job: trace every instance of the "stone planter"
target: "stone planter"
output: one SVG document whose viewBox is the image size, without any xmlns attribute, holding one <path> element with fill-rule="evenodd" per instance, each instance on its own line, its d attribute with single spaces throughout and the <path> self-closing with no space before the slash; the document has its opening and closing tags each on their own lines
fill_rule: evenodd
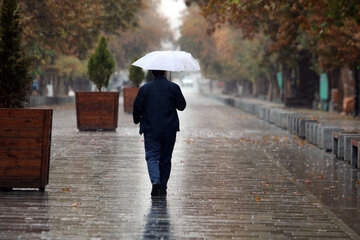
<svg viewBox="0 0 360 240">
<path fill-rule="evenodd" d="M 49 179 L 49 170 L 52 126 L 52 118 L 53 114 L 52 109 L 8 109 L 0 108 L 0 188 L 39 188 L 40 191 L 44 191 Z"/>
<path fill-rule="evenodd" d="M 118 118 L 118 112 L 119 92 L 76 92 L 75 98 L 76 102 L 77 126 L 80 131 L 95 130 L 114 130 L 117 128 Z"/>
<path fill-rule="evenodd" d="M 139 89 L 140 88 L 125 88 L 123 89 L 124 107 L 124 112 L 131 113 L 133 112 L 133 104 L 138 93 Z"/>
</svg>

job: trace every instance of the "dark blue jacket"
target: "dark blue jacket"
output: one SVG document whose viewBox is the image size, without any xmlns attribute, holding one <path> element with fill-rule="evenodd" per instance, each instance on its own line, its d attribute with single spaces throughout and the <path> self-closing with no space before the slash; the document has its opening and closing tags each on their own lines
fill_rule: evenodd
<svg viewBox="0 0 360 240">
<path fill-rule="evenodd" d="M 177 113 L 177 110 L 183 111 L 186 106 L 186 102 L 179 86 L 176 84 L 169 81 L 164 77 L 156 77 L 154 80 L 141 87 L 134 102 L 133 109 L 133 119 L 135 124 L 140 123 L 140 134 L 145 133 L 152 133 L 156 134 L 161 133 L 170 133 L 179 131 L 179 121 Z"/>
</svg>

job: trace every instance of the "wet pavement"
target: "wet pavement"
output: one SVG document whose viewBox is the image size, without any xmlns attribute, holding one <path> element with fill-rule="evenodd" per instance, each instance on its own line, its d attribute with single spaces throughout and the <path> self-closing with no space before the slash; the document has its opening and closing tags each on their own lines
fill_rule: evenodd
<svg viewBox="0 0 360 240">
<path fill-rule="evenodd" d="M 138 126 L 132 125 L 132 116 L 119 111 L 119 126 L 116 132 L 77 132 L 75 110 L 72 104 L 54 106 L 54 121 L 49 184 L 44 194 L 34 190 L 16 190 L 12 192 L 0 192 L 0 239 L 196 239 L 359 239 L 360 229 L 360 172 L 334 159 L 330 155 L 274 126 L 238 110 L 197 94 L 189 89 L 183 89 L 189 106 L 180 115 L 181 131 L 178 135 L 173 156 L 173 162 L 167 198 L 150 199 L 151 184 L 148 177 L 144 155 L 143 139 L 138 133 Z"/>
</svg>

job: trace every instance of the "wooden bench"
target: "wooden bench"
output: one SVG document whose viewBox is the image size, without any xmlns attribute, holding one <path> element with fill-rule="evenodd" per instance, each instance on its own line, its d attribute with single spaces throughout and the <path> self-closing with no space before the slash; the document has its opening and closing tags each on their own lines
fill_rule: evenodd
<svg viewBox="0 0 360 240">
<path fill-rule="evenodd" d="M 360 161 L 359 150 L 360 138 L 353 138 L 355 139 L 351 139 L 351 158 L 350 162 L 351 166 L 355 167 L 356 168 L 360 168 Z"/>
</svg>

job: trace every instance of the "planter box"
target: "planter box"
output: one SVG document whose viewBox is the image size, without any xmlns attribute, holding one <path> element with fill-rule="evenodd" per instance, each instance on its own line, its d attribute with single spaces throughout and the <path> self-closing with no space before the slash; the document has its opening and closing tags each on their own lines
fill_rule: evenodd
<svg viewBox="0 0 360 240">
<path fill-rule="evenodd" d="M 138 93 L 139 89 L 140 88 L 125 88 L 123 89 L 124 105 L 124 112 L 131 113 L 133 112 L 133 104 Z"/>
<path fill-rule="evenodd" d="M 76 92 L 75 96 L 76 104 L 77 123 L 77 127 L 80 131 L 95 130 L 114 130 L 117 128 L 118 118 L 118 112 L 119 92 Z"/>
<path fill-rule="evenodd" d="M 48 183 L 49 175 L 49 166 L 51 141 L 52 123 L 52 109 L 8 109 L 0 108 L 0 187 L 7 188 L 39 188 L 40 191 L 44 191 L 45 187 Z"/>
</svg>

